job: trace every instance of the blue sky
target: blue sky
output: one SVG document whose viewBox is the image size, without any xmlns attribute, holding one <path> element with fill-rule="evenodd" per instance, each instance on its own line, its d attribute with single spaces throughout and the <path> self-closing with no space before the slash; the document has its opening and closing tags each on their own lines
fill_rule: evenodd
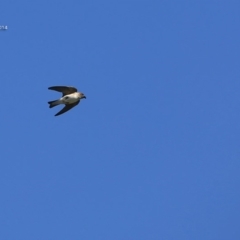
<svg viewBox="0 0 240 240">
<path fill-rule="evenodd" d="M 240 97 L 240 31 L 240 1 L 72 1 L 8 1 L 1 3 L 0 25 L 8 25 L 8 30 L 0 30 L 1 55 L 0 59 L 1 75 L 1 104 L 0 229 L 0 240 L 63 240 L 67 239 L 108 240 L 229 240 L 240 240 L 239 218 L 240 214 L 239 172 L 240 168 L 240 115 L 239 111 Z M 49 109 L 47 102 L 57 98 L 61 95 L 46 88 L 56 85 L 66 85 L 75 86 L 87 96 L 77 107 L 61 116 L 53 117 L 62 107 Z"/>
</svg>

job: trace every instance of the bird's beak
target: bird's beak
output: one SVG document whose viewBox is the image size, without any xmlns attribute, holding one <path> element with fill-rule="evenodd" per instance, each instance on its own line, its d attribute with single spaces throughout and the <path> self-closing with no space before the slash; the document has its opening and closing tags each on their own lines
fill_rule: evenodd
<svg viewBox="0 0 240 240">
<path fill-rule="evenodd" d="M 81 97 L 84 98 L 86 99 L 86 96 Z"/>
</svg>

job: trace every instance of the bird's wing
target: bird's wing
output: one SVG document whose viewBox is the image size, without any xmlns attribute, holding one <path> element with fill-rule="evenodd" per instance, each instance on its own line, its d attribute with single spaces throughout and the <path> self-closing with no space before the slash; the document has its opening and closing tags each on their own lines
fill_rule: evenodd
<svg viewBox="0 0 240 240">
<path fill-rule="evenodd" d="M 76 92 L 77 92 L 77 89 L 75 87 L 59 86 L 51 86 L 53 87 L 49 87 L 48 89 L 53 90 L 60 92 L 62 92 L 63 96 Z"/>
<path fill-rule="evenodd" d="M 56 116 L 60 115 L 68 111 L 74 107 L 79 104 L 80 100 L 72 104 L 66 104 L 64 108 L 55 115 Z"/>
</svg>

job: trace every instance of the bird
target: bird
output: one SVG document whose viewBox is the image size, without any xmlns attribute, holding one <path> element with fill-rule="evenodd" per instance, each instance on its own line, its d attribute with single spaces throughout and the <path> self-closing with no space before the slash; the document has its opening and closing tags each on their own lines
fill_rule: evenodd
<svg viewBox="0 0 240 240">
<path fill-rule="evenodd" d="M 79 92 L 78 91 L 75 87 L 63 86 L 54 86 L 47 88 L 50 90 L 59 91 L 57 92 L 62 92 L 62 96 L 60 99 L 51 101 L 48 102 L 50 108 L 54 107 L 60 104 L 65 104 L 65 107 L 56 114 L 54 115 L 57 116 L 58 116 L 68 111 L 74 107 L 79 104 L 80 100 L 85 98 L 86 100 L 86 96 L 83 93 Z"/>
</svg>

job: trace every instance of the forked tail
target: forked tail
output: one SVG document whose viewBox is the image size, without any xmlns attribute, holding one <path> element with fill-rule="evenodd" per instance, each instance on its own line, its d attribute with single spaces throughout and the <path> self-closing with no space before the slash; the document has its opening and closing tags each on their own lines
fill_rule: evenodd
<svg viewBox="0 0 240 240">
<path fill-rule="evenodd" d="M 49 106 L 49 108 L 51 108 L 60 104 L 59 101 L 60 100 L 53 100 L 55 101 L 50 101 L 48 102 Z"/>
</svg>

